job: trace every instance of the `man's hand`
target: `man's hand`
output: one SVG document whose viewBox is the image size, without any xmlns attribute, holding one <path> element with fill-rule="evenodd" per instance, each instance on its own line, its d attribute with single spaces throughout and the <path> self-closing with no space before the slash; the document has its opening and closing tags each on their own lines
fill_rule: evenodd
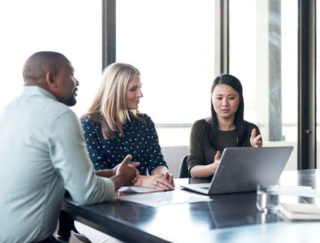
<svg viewBox="0 0 320 243">
<path fill-rule="evenodd" d="M 139 162 L 133 162 L 131 161 L 132 157 L 131 155 L 127 155 L 123 161 L 114 168 L 115 170 L 115 176 L 111 178 L 113 181 L 115 185 L 117 191 L 120 187 L 130 185 L 137 180 L 136 178 L 138 174 L 136 167 L 139 165 Z"/>
<path fill-rule="evenodd" d="M 127 157 L 122 161 L 123 162 L 119 164 L 114 167 L 115 168 L 110 169 L 106 169 L 100 170 L 95 172 L 97 176 L 105 177 L 109 178 L 115 176 L 117 172 L 118 167 L 125 161 Z M 138 162 L 132 162 L 128 164 L 128 166 L 132 167 L 136 168 L 135 167 L 139 166 L 140 163 Z M 135 178 L 132 183 L 133 184 L 138 180 Z M 139 173 L 137 170 L 137 175 L 138 177 Z"/>
</svg>

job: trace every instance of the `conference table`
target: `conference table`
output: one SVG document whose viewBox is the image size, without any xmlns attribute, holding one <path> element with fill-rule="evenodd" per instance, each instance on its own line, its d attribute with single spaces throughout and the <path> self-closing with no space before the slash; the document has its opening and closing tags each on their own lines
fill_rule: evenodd
<svg viewBox="0 0 320 243">
<path fill-rule="evenodd" d="M 66 212 L 74 219 L 125 242 L 238 242 L 288 242 L 292 243 L 297 242 L 320 242 L 320 222 L 291 222 L 282 217 L 279 213 L 260 213 L 256 207 L 256 192 L 249 192 L 245 193 L 238 193 L 204 196 L 207 200 L 196 202 L 164 203 L 157 207 L 153 207 L 129 201 L 118 200 L 117 197 L 121 197 L 124 193 L 118 193 L 114 200 L 104 203 L 86 206 L 80 206 L 76 204 L 69 198 L 65 198 L 62 207 L 62 211 Z M 292 186 L 298 185 L 309 186 L 315 189 L 320 189 L 320 169 L 311 169 L 313 170 L 283 171 L 278 184 Z M 159 196 L 163 192 L 145 194 L 143 196 L 153 198 L 156 194 L 158 198 L 178 197 L 182 193 L 188 193 L 196 198 L 199 194 L 183 190 L 180 186 L 185 183 L 198 183 L 203 181 L 187 178 L 182 179 L 175 179 L 176 189 Z M 318 204 L 319 198 L 315 198 L 292 196 L 280 196 L 280 201 L 289 200 L 297 202 L 312 203 Z"/>
</svg>

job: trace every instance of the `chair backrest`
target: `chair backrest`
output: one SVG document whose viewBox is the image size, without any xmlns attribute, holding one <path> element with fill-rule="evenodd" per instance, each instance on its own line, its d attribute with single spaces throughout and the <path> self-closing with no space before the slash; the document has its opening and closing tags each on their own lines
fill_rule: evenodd
<svg viewBox="0 0 320 243">
<path fill-rule="evenodd" d="M 188 156 L 184 156 L 184 158 L 182 160 L 180 167 L 179 174 L 179 178 L 189 178 L 191 177 L 188 170 L 187 160 Z"/>
<path fill-rule="evenodd" d="M 182 145 L 180 146 L 163 146 L 162 145 L 161 150 L 170 172 L 173 176 L 175 178 L 179 178 L 179 172 L 181 164 L 181 161 L 184 156 L 188 154 L 189 150 L 189 147 L 187 146 Z"/>
</svg>

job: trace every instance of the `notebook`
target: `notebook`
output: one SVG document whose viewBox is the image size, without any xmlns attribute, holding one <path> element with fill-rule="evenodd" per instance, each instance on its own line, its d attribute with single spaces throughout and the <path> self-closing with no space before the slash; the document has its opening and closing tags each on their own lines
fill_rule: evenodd
<svg viewBox="0 0 320 243">
<path fill-rule="evenodd" d="M 320 220 L 320 207 L 314 204 L 302 203 L 290 204 L 292 203 L 280 203 L 278 210 L 286 219 L 299 221 L 316 220 Z"/>
<path fill-rule="evenodd" d="M 258 183 L 263 186 L 273 185 L 277 184 L 280 176 L 286 164 L 293 149 L 293 146 L 282 146 L 280 147 L 263 147 L 259 148 L 249 147 L 231 147 L 224 149 L 221 158 L 220 164 L 210 183 L 191 184 L 181 185 L 183 188 L 205 194 L 217 194 L 230 193 L 255 191 Z"/>
</svg>

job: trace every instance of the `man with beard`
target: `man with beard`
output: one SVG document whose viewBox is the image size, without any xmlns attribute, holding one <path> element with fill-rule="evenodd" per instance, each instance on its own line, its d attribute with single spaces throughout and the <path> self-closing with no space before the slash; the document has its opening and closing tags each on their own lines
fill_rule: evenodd
<svg viewBox="0 0 320 243">
<path fill-rule="evenodd" d="M 0 242 L 56 242 L 52 236 L 55 230 L 65 189 L 69 192 L 74 201 L 80 205 L 102 202 L 113 198 L 115 190 L 124 185 L 130 185 L 135 179 L 137 171 L 134 167 L 139 163 L 131 163 L 131 157 L 127 156 L 119 167 L 105 171 L 101 174 L 112 178 L 99 177 L 95 175 L 92 164 L 88 156 L 82 132 L 77 116 L 68 107 L 76 104 L 76 93 L 79 83 L 74 77 L 74 70 L 68 59 L 60 53 L 52 52 L 39 52 L 32 55 L 26 62 L 23 69 L 24 87 L 22 94 L 8 105 L 0 115 L 0 206 L 1 210 L 0 225 Z"/>
</svg>

